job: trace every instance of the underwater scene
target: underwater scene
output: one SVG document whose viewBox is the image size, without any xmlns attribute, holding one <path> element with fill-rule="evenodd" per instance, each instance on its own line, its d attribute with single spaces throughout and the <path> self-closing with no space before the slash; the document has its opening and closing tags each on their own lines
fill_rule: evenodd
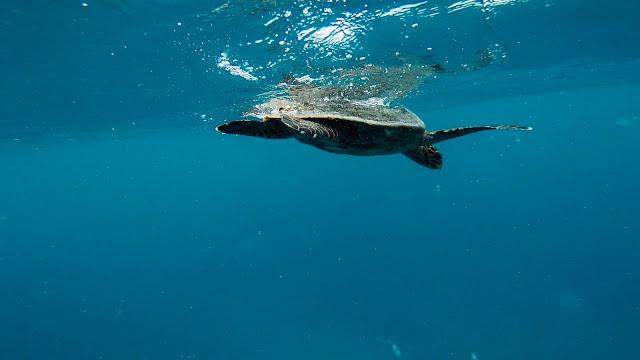
<svg viewBox="0 0 640 360">
<path fill-rule="evenodd" d="M 31 1 L 3 0 L 0 4 L 1 75 L 0 90 L 0 359 L 429 360 L 640 359 L 640 1 L 576 0 L 93 0 Z"/>
</svg>

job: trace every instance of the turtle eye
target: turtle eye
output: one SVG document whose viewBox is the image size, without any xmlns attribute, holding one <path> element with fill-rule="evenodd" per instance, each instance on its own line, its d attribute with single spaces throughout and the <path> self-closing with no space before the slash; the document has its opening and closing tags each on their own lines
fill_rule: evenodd
<svg viewBox="0 0 640 360">
<path fill-rule="evenodd" d="M 285 109 L 281 107 L 280 109 L 279 107 L 279 111 L 283 111 Z"/>
</svg>

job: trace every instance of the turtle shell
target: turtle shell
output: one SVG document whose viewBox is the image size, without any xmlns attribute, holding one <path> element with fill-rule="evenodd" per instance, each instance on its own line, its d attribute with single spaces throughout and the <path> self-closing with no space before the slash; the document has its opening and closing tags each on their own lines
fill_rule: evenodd
<svg viewBox="0 0 640 360">
<path fill-rule="evenodd" d="M 403 107 L 391 107 L 373 102 L 326 101 L 309 104 L 295 102 L 285 98 L 275 98 L 257 106 L 245 115 L 261 118 L 280 118 L 280 113 L 285 113 L 295 117 L 309 119 L 322 119 L 343 122 L 350 122 L 364 124 L 376 127 L 405 127 L 425 131 L 425 125 L 417 115 Z"/>
<path fill-rule="evenodd" d="M 333 136 L 320 136 L 303 130 L 294 137 L 299 141 L 317 147 L 330 152 L 357 155 L 377 155 L 397 153 L 413 149 L 421 143 L 425 129 L 424 124 L 417 115 L 404 108 L 379 105 L 357 104 L 350 102 L 321 102 L 311 105 L 279 100 L 268 105 L 275 110 L 263 117 L 264 121 L 282 121 L 283 115 L 314 123 L 329 130 L 325 131 Z"/>
</svg>

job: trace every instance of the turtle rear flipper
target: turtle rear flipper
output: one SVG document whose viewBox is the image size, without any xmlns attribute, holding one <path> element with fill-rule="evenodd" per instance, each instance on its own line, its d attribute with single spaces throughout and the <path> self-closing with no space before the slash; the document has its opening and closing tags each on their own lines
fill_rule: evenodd
<svg viewBox="0 0 640 360">
<path fill-rule="evenodd" d="M 513 125 L 489 125 L 485 126 L 478 126 L 455 128 L 430 132 L 426 134 L 425 141 L 426 144 L 433 144 L 477 132 L 489 130 L 507 130 L 532 131 L 532 127 Z"/>
<path fill-rule="evenodd" d="M 405 156 L 419 164 L 434 170 L 441 169 L 442 165 L 443 158 L 441 154 L 435 146 L 425 145 L 412 150 L 403 153 Z"/>
<path fill-rule="evenodd" d="M 223 124 L 217 127 L 216 130 L 225 134 L 233 134 L 258 137 L 272 139 L 286 139 L 292 137 L 291 132 L 285 127 L 279 126 L 271 121 L 266 122 L 260 121 L 246 121 L 238 120 Z"/>
</svg>

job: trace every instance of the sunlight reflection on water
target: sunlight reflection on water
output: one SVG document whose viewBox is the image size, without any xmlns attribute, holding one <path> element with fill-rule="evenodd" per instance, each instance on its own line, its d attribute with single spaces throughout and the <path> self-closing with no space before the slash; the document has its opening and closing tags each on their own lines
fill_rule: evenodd
<svg viewBox="0 0 640 360">
<path fill-rule="evenodd" d="M 294 5 L 270 1 L 260 1 L 233 3 L 225 2 L 207 15 L 212 27 L 219 27 L 220 21 L 237 21 L 241 14 L 244 22 L 254 22 L 256 31 L 242 34 L 233 32 L 225 35 L 226 41 L 223 49 L 194 44 L 205 58 L 211 58 L 210 52 L 227 54 L 223 58 L 215 57 L 217 67 L 221 70 L 250 81 L 265 79 L 282 65 L 291 68 L 294 63 L 303 64 L 305 69 L 310 72 L 321 67 L 320 63 L 332 61 L 334 67 L 352 67 L 366 60 L 374 64 L 372 49 L 367 42 L 375 44 L 376 38 L 391 31 L 402 39 L 421 36 L 420 24 L 442 14 L 449 14 L 466 9 L 477 9 L 482 12 L 491 11 L 500 6 L 524 2 L 528 0 L 467 0 L 455 2 L 432 2 L 426 1 L 387 6 L 375 9 L 376 5 L 362 4 L 357 8 L 345 2 L 318 2 L 296 1 Z M 310 75 L 299 70 L 295 72 L 299 76 Z M 242 65 L 249 62 L 255 65 L 250 68 Z M 249 37 L 248 41 L 235 39 Z M 396 18 L 399 23 L 389 21 Z M 257 58 L 267 58 L 260 62 Z M 263 54 L 256 57 L 257 52 Z"/>
</svg>

